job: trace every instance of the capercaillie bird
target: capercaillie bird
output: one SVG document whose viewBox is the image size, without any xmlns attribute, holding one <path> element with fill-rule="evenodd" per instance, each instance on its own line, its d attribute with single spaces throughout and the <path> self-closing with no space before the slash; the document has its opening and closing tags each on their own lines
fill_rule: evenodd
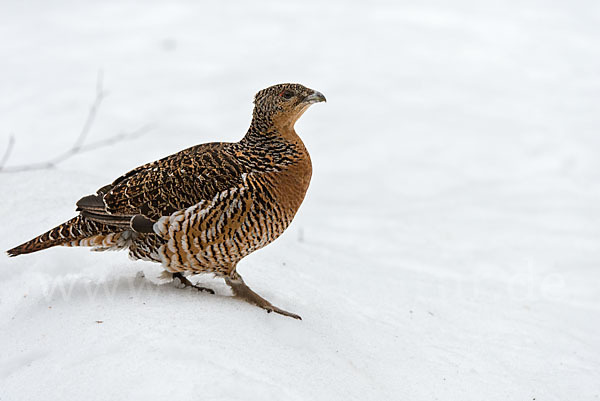
<svg viewBox="0 0 600 401">
<path fill-rule="evenodd" d="M 255 95 L 252 122 L 245 136 L 236 143 L 208 143 L 195 146 L 134 169 L 98 190 L 96 194 L 85 196 L 77 202 L 78 216 L 7 252 L 11 256 L 30 253 L 60 245 L 92 247 L 96 250 L 129 249 L 129 257 L 161 263 L 167 275 L 193 286 L 184 274 L 212 273 L 225 279 L 235 296 L 266 310 L 299 319 L 297 315 L 278 308 L 251 290 L 236 270 L 237 263 L 247 255 L 275 240 L 288 227 L 304 199 L 312 175 L 312 166 L 308 152 L 294 128 L 296 121 L 312 104 L 326 100 L 323 94 L 299 84 L 278 84 L 260 91 Z"/>
</svg>

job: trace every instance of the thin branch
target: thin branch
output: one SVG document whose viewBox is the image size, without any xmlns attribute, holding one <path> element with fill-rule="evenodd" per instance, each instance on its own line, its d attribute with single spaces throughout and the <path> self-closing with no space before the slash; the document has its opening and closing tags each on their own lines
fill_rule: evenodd
<svg viewBox="0 0 600 401">
<path fill-rule="evenodd" d="M 13 166 L 3 167 L 0 168 L 0 173 L 13 173 L 54 168 L 58 164 L 77 154 L 83 153 L 99 149 L 99 148 L 108 147 L 120 142 L 138 138 L 155 128 L 153 124 L 148 124 L 133 131 L 125 133 L 120 133 L 105 139 L 96 141 L 86 145 L 82 145 L 77 149 L 73 148 L 66 152 L 48 161 L 44 162 Z"/>
<path fill-rule="evenodd" d="M 144 135 L 155 128 L 155 124 L 147 124 L 133 131 L 129 132 L 122 132 L 113 136 L 84 145 L 81 146 L 79 153 L 88 152 L 100 148 L 110 146 L 118 142 L 126 141 L 136 139 Z"/>
<path fill-rule="evenodd" d="M 0 170 L 2 170 L 2 166 L 3 167 L 10 156 L 15 143 L 15 139 L 13 134 L 12 133 L 9 137 L 9 142 L 5 152 L 1 160 L 0 161 Z"/>
<path fill-rule="evenodd" d="M 103 71 L 99 69 L 96 82 L 96 95 L 94 101 L 91 106 L 86 119 L 83 127 L 78 138 L 75 143 L 71 149 L 71 151 L 78 151 L 81 147 L 85 141 L 92 127 L 98 111 L 103 100 L 106 94 L 103 89 Z"/>
<path fill-rule="evenodd" d="M 137 138 L 145 134 L 154 128 L 154 124 L 147 124 L 129 133 L 120 133 L 105 139 L 87 144 L 85 142 L 92 127 L 99 109 L 103 100 L 106 95 L 102 87 L 103 77 L 102 71 L 99 71 L 96 86 L 96 95 L 80 133 L 72 147 L 63 153 L 47 161 L 43 162 L 21 165 L 5 167 L 14 147 L 15 140 L 13 135 L 10 136 L 8 146 L 0 162 L 0 173 L 7 172 L 11 173 L 53 168 L 58 164 L 77 154 L 92 151 L 104 147 L 111 146 L 119 142 Z"/>
</svg>

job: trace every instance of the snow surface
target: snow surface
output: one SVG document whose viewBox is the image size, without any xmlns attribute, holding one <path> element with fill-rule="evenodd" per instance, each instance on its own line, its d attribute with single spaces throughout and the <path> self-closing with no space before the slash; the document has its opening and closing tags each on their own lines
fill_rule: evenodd
<svg viewBox="0 0 600 401">
<path fill-rule="evenodd" d="M 275 304 L 303 316 L 302 322 L 268 313 L 234 299 L 222 281 L 203 276 L 202 282 L 218 290 L 215 296 L 155 283 L 159 270 L 154 264 L 130 261 L 125 253 L 92 253 L 87 250 L 58 248 L 13 259 L 0 256 L 0 400 L 511 400 L 598 400 L 600 395 L 600 3 L 596 1 L 380 1 L 361 2 L 207 1 L 4 1 L 0 6 L 0 150 L 13 132 L 18 141 L 8 165 L 40 161 L 69 147 L 79 132 L 93 97 L 97 70 L 104 70 L 104 86 L 108 92 L 90 136 L 94 141 L 153 122 L 157 127 L 142 138 L 74 157 L 54 170 L 0 175 L 0 249 L 5 250 L 73 216 L 75 201 L 138 165 L 201 142 L 238 140 L 248 127 L 254 92 L 275 82 L 300 82 L 325 93 L 329 103 L 313 106 L 296 126 L 312 155 L 315 173 L 307 198 L 292 226 L 277 242 L 244 260 L 238 268 L 250 286 Z"/>
</svg>

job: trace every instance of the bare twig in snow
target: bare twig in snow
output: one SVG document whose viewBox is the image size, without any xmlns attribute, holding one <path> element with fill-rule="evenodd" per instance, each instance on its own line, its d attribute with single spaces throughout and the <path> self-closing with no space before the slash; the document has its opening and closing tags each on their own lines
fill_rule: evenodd
<svg viewBox="0 0 600 401">
<path fill-rule="evenodd" d="M 120 133 L 105 139 L 87 144 L 85 142 L 92 127 L 101 104 L 106 94 L 103 89 L 103 76 L 102 71 L 99 71 L 96 86 L 96 96 L 91 106 L 84 124 L 80 133 L 72 147 L 63 153 L 47 161 L 43 162 L 21 165 L 5 167 L 6 162 L 7 162 L 14 147 L 15 140 L 13 135 L 10 136 L 9 143 L 4 155 L 0 161 L 0 172 L 19 172 L 52 168 L 76 154 L 86 152 L 113 145 L 119 142 L 137 138 L 145 134 L 154 128 L 153 124 L 147 124 L 134 131 L 126 133 Z"/>
<path fill-rule="evenodd" d="M 103 89 L 103 74 L 101 69 L 97 74 L 96 89 L 96 95 L 94 101 L 91 106 L 87 117 L 79 136 L 70 151 L 76 152 L 80 149 L 86 139 L 96 117 L 96 115 L 104 98 L 106 94 Z"/>
<path fill-rule="evenodd" d="M 9 138 L 9 142 L 7 147 L 5 153 L 0 161 L 0 171 L 6 162 L 9 158 L 13 148 L 14 147 L 15 139 L 13 134 L 11 134 Z"/>
</svg>

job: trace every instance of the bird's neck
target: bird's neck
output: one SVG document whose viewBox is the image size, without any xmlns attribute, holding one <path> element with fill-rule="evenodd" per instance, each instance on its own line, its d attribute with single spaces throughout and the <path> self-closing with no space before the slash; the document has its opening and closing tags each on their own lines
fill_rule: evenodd
<svg viewBox="0 0 600 401">
<path fill-rule="evenodd" d="M 291 145 L 303 145 L 302 141 L 295 131 L 294 126 L 297 118 L 287 118 L 284 116 L 277 116 L 273 117 L 266 115 L 254 113 L 251 124 L 245 136 L 241 142 L 253 146 L 269 145 L 273 143 L 283 143 L 287 142 Z"/>
<path fill-rule="evenodd" d="M 305 110 L 303 110 L 299 113 L 292 114 L 284 113 L 280 113 L 273 115 L 266 113 L 258 113 L 255 109 L 252 115 L 252 121 L 245 136 L 260 142 L 272 140 L 278 138 L 283 139 L 293 144 L 302 143 L 302 141 L 296 132 L 294 126 Z"/>
<path fill-rule="evenodd" d="M 307 151 L 302 141 L 295 131 L 293 127 L 286 124 L 279 124 L 271 118 L 258 117 L 255 115 L 249 128 L 245 136 L 237 145 L 244 154 L 255 160 L 261 159 L 274 167 L 278 166 L 282 167 L 294 164 L 307 157 Z"/>
</svg>

